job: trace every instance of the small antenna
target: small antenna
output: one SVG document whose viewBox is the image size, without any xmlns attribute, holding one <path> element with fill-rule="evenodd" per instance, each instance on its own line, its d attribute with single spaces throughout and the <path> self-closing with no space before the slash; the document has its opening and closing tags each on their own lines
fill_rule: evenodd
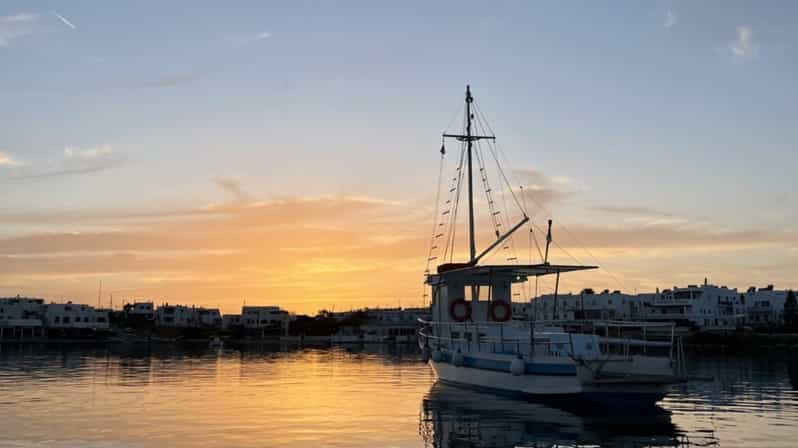
<svg viewBox="0 0 798 448">
<path fill-rule="evenodd" d="M 98 295 L 98 299 L 97 304 L 99 309 L 101 307 L 101 303 L 102 287 L 102 280 L 100 280 L 99 283 Z"/>
<path fill-rule="evenodd" d="M 544 264 L 548 264 L 548 260 L 549 248 L 552 241 L 552 235 L 551 231 L 552 225 L 552 221 L 550 218 L 548 221 L 548 227 L 546 239 L 546 247 L 545 251 Z"/>
</svg>

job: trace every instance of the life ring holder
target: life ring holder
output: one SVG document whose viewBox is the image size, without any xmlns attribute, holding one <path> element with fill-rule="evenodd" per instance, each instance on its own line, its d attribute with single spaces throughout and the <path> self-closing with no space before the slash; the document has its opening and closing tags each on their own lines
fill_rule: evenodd
<svg viewBox="0 0 798 448">
<path fill-rule="evenodd" d="M 470 319 L 472 314 L 472 309 L 470 303 L 464 299 L 459 299 L 452 301 L 449 307 L 449 313 L 452 319 L 458 322 L 464 322 Z M 457 309 L 460 308 L 460 304 L 465 311 L 462 315 L 457 314 Z"/>
<path fill-rule="evenodd" d="M 512 316 L 512 310 L 510 306 L 506 301 L 500 300 L 495 300 L 490 303 L 489 307 L 489 311 L 491 319 L 496 322 L 506 322 L 510 320 Z M 497 314 L 497 310 L 501 308 L 503 311 L 500 316 Z"/>
</svg>

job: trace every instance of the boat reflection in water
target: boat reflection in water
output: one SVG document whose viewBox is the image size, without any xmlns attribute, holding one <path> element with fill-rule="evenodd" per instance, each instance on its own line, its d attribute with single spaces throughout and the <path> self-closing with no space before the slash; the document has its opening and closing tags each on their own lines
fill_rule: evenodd
<svg viewBox="0 0 798 448">
<path fill-rule="evenodd" d="M 524 446 L 541 447 L 606 446 L 636 447 L 641 446 L 676 447 L 690 446 L 686 436 L 672 423 L 670 413 L 659 406 L 643 409 L 638 408 L 626 413 L 608 413 L 606 409 L 598 409 L 585 406 L 568 406 L 565 402 L 554 405 L 528 401 L 454 386 L 439 381 L 434 384 L 423 400 L 420 421 L 419 432 L 426 445 L 433 447 L 503 447 Z"/>
</svg>

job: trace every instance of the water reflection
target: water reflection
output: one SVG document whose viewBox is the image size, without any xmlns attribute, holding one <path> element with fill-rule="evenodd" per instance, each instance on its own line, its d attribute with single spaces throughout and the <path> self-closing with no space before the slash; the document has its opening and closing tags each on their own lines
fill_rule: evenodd
<svg viewBox="0 0 798 448">
<path fill-rule="evenodd" d="M 655 446 L 792 447 L 798 438 L 798 358 L 783 351 L 741 356 L 694 354 L 690 358 L 691 374 L 712 379 L 674 387 L 658 408 L 620 415 L 564 403 L 544 404 L 502 397 L 435 383 L 434 375 L 414 346 L 367 345 L 346 348 L 242 345 L 212 349 L 205 345 L 62 346 L 0 345 L 0 446 L 28 447 L 99 446 L 147 448 L 178 447 L 325 446 L 350 447 L 391 446 L 396 447 L 529 446 L 538 447 L 609 446 L 632 447 Z"/>
<path fill-rule="evenodd" d="M 687 446 L 687 438 L 671 421 L 670 413 L 662 408 L 655 406 L 645 410 L 635 409 L 634 413 L 608 414 L 606 410 L 599 410 L 587 406 L 562 403 L 557 406 L 464 389 L 438 382 L 434 384 L 423 400 L 420 428 L 420 433 L 424 441 L 431 447 L 509 447 L 518 446 L 541 447 L 604 446 L 659 446 L 664 447 Z"/>
</svg>

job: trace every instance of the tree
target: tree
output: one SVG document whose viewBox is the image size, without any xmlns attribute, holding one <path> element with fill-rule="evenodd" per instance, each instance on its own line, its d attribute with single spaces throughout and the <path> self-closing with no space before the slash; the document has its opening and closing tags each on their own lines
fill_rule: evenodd
<svg viewBox="0 0 798 448">
<path fill-rule="evenodd" d="M 787 295 L 784 306 L 784 319 L 785 325 L 789 328 L 793 329 L 796 327 L 796 323 L 798 323 L 798 302 L 794 293 L 791 289 L 787 293 Z"/>
</svg>

